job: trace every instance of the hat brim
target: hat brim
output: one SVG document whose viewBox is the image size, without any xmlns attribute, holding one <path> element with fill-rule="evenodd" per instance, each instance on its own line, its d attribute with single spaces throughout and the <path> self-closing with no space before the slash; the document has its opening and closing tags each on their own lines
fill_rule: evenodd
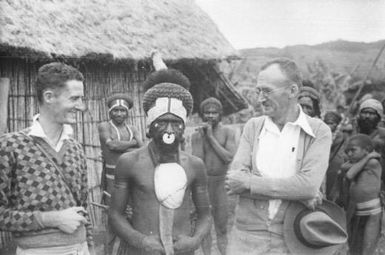
<svg viewBox="0 0 385 255">
<path fill-rule="evenodd" d="M 296 217 L 300 212 L 304 210 L 308 210 L 305 205 L 299 202 L 291 202 L 285 214 L 284 220 L 284 224 L 283 228 L 285 242 L 291 253 L 301 255 L 299 254 L 324 255 L 328 255 L 332 254 L 338 250 L 343 244 L 333 245 L 317 249 L 318 248 L 312 248 L 305 245 L 298 239 L 294 231 L 294 222 Z M 334 220 L 346 231 L 346 215 L 343 209 L 331 202 L 327 200 L 323 200 L 322 205 L 317 206 L 317 209 L 324 211 Z"/>
</svg>

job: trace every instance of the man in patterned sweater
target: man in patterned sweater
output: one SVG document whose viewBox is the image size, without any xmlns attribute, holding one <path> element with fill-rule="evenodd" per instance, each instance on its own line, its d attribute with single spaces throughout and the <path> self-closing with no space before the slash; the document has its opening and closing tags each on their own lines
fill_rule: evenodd
<svg viewBox="0 0 385 255">
<path fill-rule="evenodd" d="M 92 245 L 92 240 L 86 212 L 87 184 L 86 159 L 81 145 L 71 137 L 72 131 L 70 124 L 76 123 L 76 113 L 84 109 L 83 98 L 83 76 L 76 68 L 60 63 L 51 63 L 43 66 L 39 69 L 36 85 L 36 91 L 41 113 L 34 118 L 32 126 L 22 131 L 7 134 L 0 137 L 0 229 L 13 232 L 17 247 L 16 254 L 36 255 L 63 254 L 74 254 L 89 255 L 88 245 Z"/>
</svg>

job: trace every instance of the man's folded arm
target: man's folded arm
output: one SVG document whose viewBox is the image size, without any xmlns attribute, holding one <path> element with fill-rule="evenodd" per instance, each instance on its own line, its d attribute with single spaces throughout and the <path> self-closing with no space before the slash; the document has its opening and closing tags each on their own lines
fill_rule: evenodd
<svg viewBox="0 0 385 255">
<path fill-rule="evenodd" d="M 321 125 L 317 133 L 316 131 L 316 136 L 309 146 L 302 161 L 302 166 L 299 172 L 293 176 L 288 178 L 270 178 L 253 175 L 250 176 L 250 193 L 252 196 L 256 195 L 257 197 L 260 195 L 266 196 L 271 198 L 293 200 L 303 200 L 315 198 L 318 194 L 318 192 L 323 180 L 328 166 L 329 154 L 332 139 L 330 131 L 326 125 Z"/>
</svg>

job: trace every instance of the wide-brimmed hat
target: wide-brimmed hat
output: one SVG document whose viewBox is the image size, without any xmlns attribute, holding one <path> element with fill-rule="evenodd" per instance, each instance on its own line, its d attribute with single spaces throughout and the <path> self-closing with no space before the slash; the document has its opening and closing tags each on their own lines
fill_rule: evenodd
<svg viewBox="0 0 385 255">
<path fill-rule="evenodd" d="M 292 202 L 287 209 L 284 220 L 284 239 L 291 253 L 296 254 L 305 254 L 318 255 L 323 254 L 327 255 L 332 254 L 347 241 L 346 217 L 344 210 L 332 202 L 325 200 L 324 199 L 322 205 L 317 206 L 315 210 L 308 209 L 304 204 L 297 202 Z"/>
</svg>

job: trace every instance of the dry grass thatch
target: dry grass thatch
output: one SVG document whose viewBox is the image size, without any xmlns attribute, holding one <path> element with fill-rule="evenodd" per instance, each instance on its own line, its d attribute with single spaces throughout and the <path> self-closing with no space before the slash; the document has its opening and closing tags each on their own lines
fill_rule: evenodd
<svg viewBox="0 0 385 255">
<path fill-rule="evenodd" d="M 193 58 L 208 59 L 216 59 L 234 55 L 235 51 L 210 18 L 197 6 L 193 0 L 0 0 L 0 47 L 29 49 L 33 51 L 45 53 L 49 58 L 52 54 L 78 58 L 92 53 L 103 54 L 110 54 L 116 59 L 145 59 L 153 49 L 158 49 L 165 59 Z"/>
</svg>

